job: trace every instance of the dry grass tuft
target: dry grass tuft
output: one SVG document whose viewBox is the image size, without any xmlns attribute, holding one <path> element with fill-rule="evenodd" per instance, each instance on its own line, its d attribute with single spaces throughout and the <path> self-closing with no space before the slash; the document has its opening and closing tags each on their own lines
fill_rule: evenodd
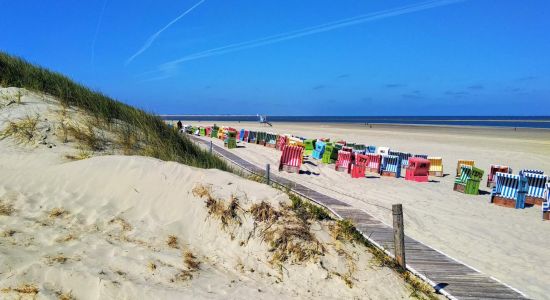
<svg viewBox="0 0 550 300">
<path fill-rule="evenodd" d="M 39 116 L 37 115 L 33 117 L 27 116 L 22 119 L 14 121 L 9 121 L 7 126 L 0 132 L 0 139 L 3 139 L 7 137 L 13 137 L 18 143 L 28 144 L 32 142 L 37 138 L 38 134 L 38 129 L 37 131 Z"/>
<path fill-rule="evenodd" d="M 185 270 L 181 270 L 180 272 L 176 274 L 176 275 L 172 280 L 171 278 L 171 282 L 177 282 L 191 280 L 193 277 L 193 275 L 191 271 Z"/>
<path fill-rule="evenodd" d="M 17 231 L 13 229 L 9 229 L 5 230 L 2 234 L 2 237 L 11 237 L 17 233 Z"/>
<path fill-rule="evenodd" d="M 0 215 L 8 216 L 12 215 L 15 210 L 12 204 L 10 203 L 5 202 L 1 200 L 0 201 Z"/>
<path fill-rule="evenodd" d="M 11 292 L 15 292 L 20 294 L 37 295 L 39 291 L 38 287 L 34 284 L 25 283 L 17 287 L 13 288 L 9 287 L 1 290 L 6 293 Z"/>
<path fill-rule="evenodd" d="M 49 213 L 49 218 L 59 218 L 64 216 L 70 213 L 63 208 L 59 207 L 57 208 L 53 208 Z"/>
<path fill-rule="evenodd" d="M 62 254 L 60 254 L 56 256 L 46 256 L 47 263 L 50 265 L 57 264 L 63 264 L 69 260 L 70 259 Z"/>
<path fill-rule="evenodd" d="M 117 224 L 121 226 L 123 231 L 131 231 L 133 228 L 126 220 L 120 217 L 116 217 L 109 221 L 110 224 Z"/>
<path fill-rule="evenodd" d="M 256 204 L 256 203 L 252 205 L 249 212 L 253 215 L 255 221 L 258 222 L 265 222 L 272 223 L 276 221 L 280 216 L 281 215 L 279 211 L 275 210 L 269 203 L 263 201 L 259 204 Z"/>
<path fill-rule="evenodd" d="M 193 188 L 192 193 L 197 197 L 206 198 L 205 203 L 208 210 L 208 214 L 217 218 L 221 221 L 223 229 L 225 229 L 229 226 L 234 226 L 232 225 L 240 226 L 242 225 L 242 221 L 238 213 L 238 209 L 242 210 L 239 205 L 239 200 L 236 196 L 232 195 L 227 207 L 224 204 L 223 200 L 217 199 L 212 195 L 212 191 L 210 186 L 205 186 L 199 184 Z"/>
<path fill-rule="evenodd" d="M 74 155 L 70 154 L 65 155 L 65 158 L 76 161 L 77 160 L 82 160 L 90 158 L 93 156 L 93 153 L 80 147 L 79 146 L 79 151 L 78 153 Z"/>
<path fill-rule="evenodd" d="M 157 265 L 153 262 L 149 262 L 148 265 L 148 269 L 152 272 L 156 271 L 157 267 Z"/>
<path fill-rule="evenodd" d="M 56 294 L 58 298 L 58 300 L 74 300 L 76 299 L 72 294 L 71 292 L 65 293 L 61 292 L 57 292 Z"/>
<path fill-rule="evenodd" d="M 75 238 L 77 237 L 72 234 L 68 234 L 68 235 L 57 238 L 55 241 L 59 243 L 63 242 L 67 242 L 73 240 L 77 239 Z"/>
<path fill-rule="evenodd" d="M 169 247 L 176 249 L 179 249 L 178 240 L 178 238 L 177 237 L 173 235 L 169 235 L 167 240 L 166 243 Z"/>
<path fill-rule="evenodd" d="M 198 271 L 200 268 L 200 262 L 198 261 L 196 256 L 189 250 L 188 250 L 183 253 L 184 265 L 191 271 Z"/>
<path fill-rule="evenodd" d="M 287 221 L 283 221 L 283 223 L 263 231 L 263 239 L 269 243 L 270 247 L 269 251 L 273 253 L 270 263 L 275 264 L 279 264 L 290 260 L 291 262 L 300 263 L 315 258 L 323 254 L 325 250 L 323 246 L 313 235 L 310 231 L 307 223 L 298 222 L 290 223 Z"/>
</svg>

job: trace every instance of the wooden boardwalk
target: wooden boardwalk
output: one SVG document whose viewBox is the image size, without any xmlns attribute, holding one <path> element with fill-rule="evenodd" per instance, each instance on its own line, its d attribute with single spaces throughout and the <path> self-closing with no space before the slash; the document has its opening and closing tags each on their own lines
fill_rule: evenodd
<svg viewBox="0 0 550 300">
<path fill-rule="evenodd" d="M 427 282 L 440 293 L 451 299 L 529 299 L 523 293 L 452 258 L 424 244 L 406 236 L 405 242 L 407 269 Z M 393 229 L 363 210 L 355 208 L 346 203 L 323 194 L 290 180 L 277 175 L 271 172 L 270 177 L 272 182 L 288 187 L 294 192 L 326 208 L 340 218 L 351 220 L 362 235 L 389 255 L 394 258 Z M 238 166 L 250 172 L 265 177 L 265 169 L 255 165 L 241 158 L 233 152 L 213 144 L 213 151 Z M 193 140 L 208 146 L 210 142 L 190 135 Z"/>
</svg>

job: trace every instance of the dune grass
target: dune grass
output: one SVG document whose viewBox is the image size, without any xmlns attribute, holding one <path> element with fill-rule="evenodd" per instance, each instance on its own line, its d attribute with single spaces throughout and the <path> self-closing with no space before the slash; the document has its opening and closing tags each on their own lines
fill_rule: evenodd
<svg viewBox="0 0 550 300">
<path fill-rule="evenodd" d="M 75 82 L 63 75 L 32 64 L 20 58 L 0 52 L 0 85 L 6 87 L 17 87 L 48 94 L 53 96 L 60 100 L 62 105 L 69 107 L 75 107 L 84 111 L 94 118 L 108 127 L 116 126 L 122 122 L 125 126 L 126 133 L 130 132 L 137 136 L 143 137 L 144 149 L 137 154 L 145 155 L 168 161 L 174 161 L 195 167 L 220 169 L 226 171 L 232 171 L 226 162 L 193 144 L 189 139 L 167 126 L 159 117 L 115 100 L 99 92 L 95 91 Z M 126 141 L 126 148 L 132 148 L 132 141 Z"/>
</svg>

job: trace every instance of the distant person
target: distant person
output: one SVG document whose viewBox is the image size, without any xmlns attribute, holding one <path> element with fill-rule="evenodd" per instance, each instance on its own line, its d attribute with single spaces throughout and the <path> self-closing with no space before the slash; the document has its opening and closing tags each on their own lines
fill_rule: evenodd
<svg viewBox="0 0 550 300">
<path fill-rule="evenodd" d="M 179 120 L 178 119 L 177 126 L 178 130 L 181 130 L 183 127 L 182 122 Z"/>
</svg>

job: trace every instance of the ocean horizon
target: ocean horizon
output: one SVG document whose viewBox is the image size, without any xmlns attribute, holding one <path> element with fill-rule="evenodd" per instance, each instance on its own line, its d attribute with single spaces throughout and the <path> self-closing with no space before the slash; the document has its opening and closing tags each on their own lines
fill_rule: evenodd
<svg viewBox="0 0 550 300">
<path fill-rule="evenodd" d="M 550 116 L 445 116 L 268 116 L 267 120 L 272 123 L 283 122 L 325 123 L 354 123 L 359 124 L 418 125 L 461 126 L 496 127 L 525 128 L 550 129 Z M 160 115 L 161 119 L 168 120 L 195 121 L 205 121 L 252 122 L 259 121 L 259 116 L 255 115 Z"/>
</svg>

